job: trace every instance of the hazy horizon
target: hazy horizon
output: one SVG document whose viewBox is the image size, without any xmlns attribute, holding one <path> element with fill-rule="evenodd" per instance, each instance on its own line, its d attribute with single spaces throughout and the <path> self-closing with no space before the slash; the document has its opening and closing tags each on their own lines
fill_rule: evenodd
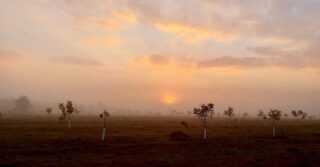
<svg viewBox="0 0 320 167">
<path fill-rule="evenodd" d="M 80 0 L 11 0 L 0 2 L 0 99 L 16 99 L 23 95 L 28 96 L 32 104 L 40 106 L 52 105 L 71 100 L 78 106 L 100 106 L 104 108 L 149 111 L 191 110 L 203 103 L 214 103 L 220 113 L 229 106 L 234 107 L 236 113 L 247 113 L 254 115 L 261 109 L 276 108 L 288 113 L 292 110 L 301 109 L 312 115 L 318 115 L 320 106 L 320 20 L 320 1 L 312 0 L 263 0 L 259 1 L 251 0 L 238 1 L 226 0 L 210 1 L 206 0 L 164 1 L 148 0 L 108 0 L 104 1 Z"/>
</svg>

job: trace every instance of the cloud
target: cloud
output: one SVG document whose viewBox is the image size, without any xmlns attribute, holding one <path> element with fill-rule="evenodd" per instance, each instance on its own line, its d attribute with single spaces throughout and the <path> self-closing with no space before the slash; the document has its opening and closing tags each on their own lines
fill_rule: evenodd
<svg viewBox="0 0 320 167">
<path fill-rule="evenodd" d="M 0 49 L 0 61 L 3 60 L 15 60 L 20 59 L 24 57 L 25 57 L 25 55 L 19 52 L 8 50 L 4 50 Z"/>
<path fill-rule="evenodd" d="M 160 30 L 164 32 L 172 33 L 174 34 L 185 42 L 188 43 L 195 43 L 204 41 L 208 40 L 212 40 L 218 42 L 225 43 L 229 43 L 233 41 L 236 37 L 237 35 L 218 30 L 219 29 L 210 28 L 198 27 L 181 23 L 176 22 L 174 23 L 155 23 L 154 26 Z"/>
<path fill-rule="evenodd" d="M 249 67 L 249 68 L 265 66 L 266 64 L 265 60 L 260 58 L 252 57 L 237 57 L 223 56 L 218 58 L 212 59 L 201 60 L 196 62 L 198 68 L 202 68 L 219 67 Z"/>
<path fill-rule="evenodd" d="M 68 65 L 87 66 L 90 67 L 101 67 L 106 66 L 101 62 L 96 60 L 84 58 L 68 56 L 64 56 L 62 57 L 54 57 L 50 58 L 51 61 Z"/>
<path fill-rule="evenodd" d="M 77 1 L 71 0 L 59 0 L 57 1 L 52 1 L 50 5 L 58 5 L 66 15 L 71 17 L 75 21 L 83 25 L 90 26 L 97 26 L 95 25 L 101 26 L 109 30 L 116 30 L 124 28 L 128 25 L 134 24 L 136 21 L 136 17 L 134 13 L 130 12 L 122 2 L 112 1 L 101 1 L 75 0 Z"/>
<path fill-rule="evenodd" d="M 137 60 L 147 62 L 152 65 L 158 66 L 160 65 L 164 67 L 170 67 L 174 66 L 178 68 L 184 69 L 191 69 L 226 68 L 240 68 L 245 69 L 274 67 L 281 68 L 301 69 L 304 68 L 320 68 L 320 58 L 316 57 L 308 56 L 309 57 L 303 56 L 288 55 L 265 57 L 255 57 L 249 56 L 245 57 L 225 56 L 221 56 L 216 58 L 194 59 L 196 58 L 187 57 L 167 56 L 158 54 L 156 55 L 145 56 L 137 58 Z"/>
<path fill-rule="evenodd" d="M 269 47 L 247 47 L 247 50 L 251 51 L 258 54 L 265 55 L 275 55 L 282 54 L 282 52 L 276 49 Z"/>
<path fill-rule="evenodd" d="M 148 58 L 151 63 L 155 64 L 162 65 L 170 63 L 170 59 L 168 57 L 160 55 L 150 55 Z"/>
</svg>

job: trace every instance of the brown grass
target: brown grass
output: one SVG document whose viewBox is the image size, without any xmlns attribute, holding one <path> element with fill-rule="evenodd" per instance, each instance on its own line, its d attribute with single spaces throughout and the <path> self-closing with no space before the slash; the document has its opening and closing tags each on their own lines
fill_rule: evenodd
<svg viewBox="0 0 320 167">
<path fill-rule="evenodd" d="M 233 166 L 320 166 L 320 121 L 280 121 L 275 140 L 271 136 L 271 127 L 258 120 L 242 120 L 235 122 L 230 126 L 224 119 L 210 119 L 208 125 L 208 140 L 203 142 L 202 137 L 201 123 L 197 118 L 149 117 L 111 117 L 107 119 L 107 125 L 106 142 L 101 142 L 102 123 L 99 117 L 91 117 L 77 116 L 72 119 L 71 130 L 67 130 L 67 123 L 58 121 L 56 117 L 49 117 L 26 118 L 9 118 L 1 120 L 0 125 L 0 166 L 126 166 Z M 182 131 L 192 137 L 192 141 L 177 142 L 169 140 L 169 134 L 174 131 Z M 190 127 L 188 131 L 180 125 L 180 121 L 187 121 Z"/>
</svg>

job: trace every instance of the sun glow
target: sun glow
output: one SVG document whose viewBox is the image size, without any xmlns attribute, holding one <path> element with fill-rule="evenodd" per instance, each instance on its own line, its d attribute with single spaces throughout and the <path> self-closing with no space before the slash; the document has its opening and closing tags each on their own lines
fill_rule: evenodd
<svg viewBox="0 0 320 167">
<path fill-rule="evenodd" d="M 175 95 L 171 94 L 167 94 L 163 96 L 163 102 L 168 105 L 172 105 L 176 103 L 177 99 Z"/>
</svg>

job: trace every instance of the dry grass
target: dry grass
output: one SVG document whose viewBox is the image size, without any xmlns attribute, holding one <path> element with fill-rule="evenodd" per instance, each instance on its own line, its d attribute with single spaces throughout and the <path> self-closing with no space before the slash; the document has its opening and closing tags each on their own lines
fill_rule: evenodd
<svg viewBox="0 0 320 167">
<path fill-rule="evenodd" d="M 84 117 L 78 116 L 72 119 L 71 130 L 68 130 L 66 122 L 57 121 L 57 117 L 20 118 L 14 118 L 1 120 L 0 127 L 0 166 L 118 166 L 269 166 L 320 166 L 320 121 L 280 121 L 278 129 L 278 137 L 274 139 L 271 136 L 271 127 L 265 126 L 263 122 L 258 120 L 242 120 L 235 122 L 230 126 L 224 119 L 217 119 L 209 120 L 208 127 L 208 139 L 205 143 L 202 139 L 201 123 L 197 118 L 151 117 L 110 117 L 107 121 L 106 142 L 101 142 L 102 123 L 99 117 Z M 192 141 L 180 142 L 169 141 L 169 134 L 177 130 L 183 131 L 192 137 Z M 186 121 L 190 126 L 189 130 L 180 125 L 180 121 Z"/>
</svg>

